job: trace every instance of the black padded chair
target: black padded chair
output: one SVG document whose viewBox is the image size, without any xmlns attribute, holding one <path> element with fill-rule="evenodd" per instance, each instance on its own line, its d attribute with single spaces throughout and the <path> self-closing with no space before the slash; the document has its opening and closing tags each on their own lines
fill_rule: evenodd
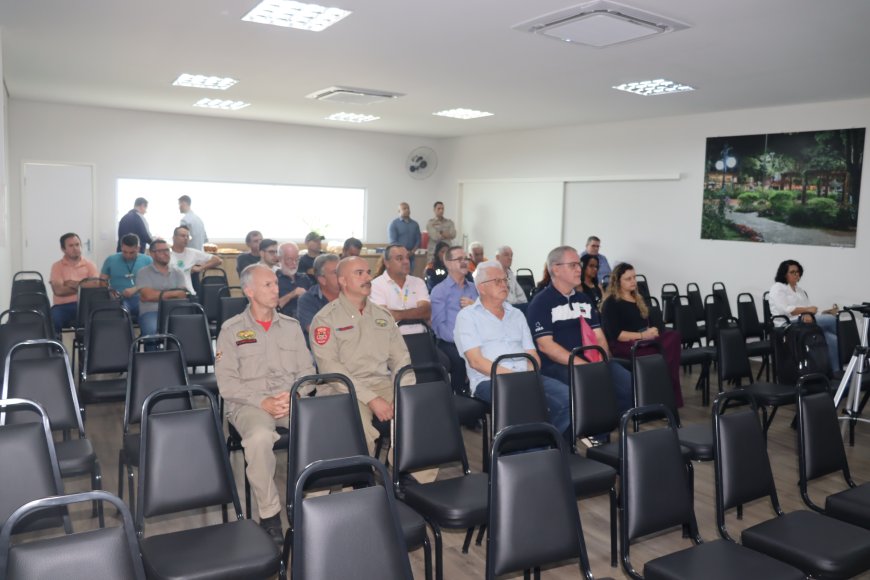
<svg viewBox="0 0 870 580">
<path fill-rule="evenodd" d="M 215 363 L 215 358 L 207 315 L 201 305 L 193 303 L 182 308 L 175 309 L 166 319 L 166 326 L 162 331 L 167 334 L 171 334 L 177 338 L 184 352 L 184 358 L 187 365 L 189 382 L 208 389 L 216 398 L 220 397 L 216 376 L 214 372 L 209 372 L 209 367 L 213 367 Z"/>
<path fill-rule="evenodd" d="M 699 331 L 703 334 L 705 334 L 706 330 L 705 322 L 706 318 L 704 306 L 704 300 L 697 283 L 688 283 L 686 289 L 686 295 L 695 318 L 696 322 L 702 323 L 699 326 Z"/>
<path fill-rule="evenodd" d="M 661 305 L 656 297 L 650 296 L 648 300 L 649 314 L 649 323 L 651 327 L 655 327 L 661 332 L 663 332 L 665 328 L 664 317 Z"/>
<path fill-rule="evenodd" d="M 83 493 L 37 499 L 22 506 L 11 515 L 7 523 L 0 532 L 0 578 L 7 580 L 25 580 L 55 578 L 86 578 L 90 580 L 145 580 L 145 573 L 140 554 L 132 517 L 126 506 L 119 498 L 105 491 L 92 491 Z M 122 526 L 99 529 L 58 537 L 11 545 L 11 531 L 19 521 L 32 516 L 34 512 L 55 509 L 66 509 L 70 504 L 89 502 L 109 502 L 117 509 L 122 521 Z"/>
<path fill-rule="evenodd" d="M 11 295 L 15 295 L 21 293 L 40 292 L 46 295 L 47 291 L 43 277 L 41 273 L 37 271 L 19 271 L 14 274 L 11 289 Z"/>
<path fill-rule="evenodd" d="M 185 298 L 163 298 L 165 293 L 174 291 L 183 290 L 186 292 L 186 289 L 169 289 L 161 291 L 158 298 L 157 331 L 159 334 L 166 326 L 167 320 L 170 314 L 179 308 L 184 308 L 195 303 L 193 297 L 188 293 Z"/>
<path fill-rule="evenodd" d="M 129 361 L 129 353 L 134 339 L 132 321 L 129 313 L 125 308 L 108 303 L 95 306 L 90 313 L 89 322 L 85 329 L 84 349 L 79 377 L 79 398 L 84 410 L 88 404 L 93 404 L 124 401 L 126 396 L 126 377 L 95 377 L 95 375 L 126 373 Z"/>
<path fill-rule="evenodd" d="M 775 513 L 774 518 L 743 529 L 740 537 L 743 546 L 790 564 L 813 578 L 850 578 L 870 569 L 870 531 L 848 523 L 811 511 L 795 511 L 787 514 L 781 509 L 767 452 L 766 442 L 753 397 L 750 393 L 739 390 L 720 395 L 714 404 L 714 422 L 716 441 L 716 512 L 719 534 L 723 539 L 733 541 L 726 526 L 726 512 L 730 509 L 764 498 L 768 499 Z M 725 412 L 725 408 L 736 403 L 744 403 L 739 409 Z"/>
<path fill-rule="evenodd" d="M 55 332 L 51 316 L 51 305 L 48 296 L 42 292 L 27 292 L 13 295 L 10 300 L 10 310 L 34 310 L 42 314 L 45 326 L 44 333 L 44 338 L 55 338 Z"/>
<path fill-rule="evenodd" d="M 244 579 L 271 578 L 278 574 L 283 578 L 284 566 L 270 536 L 254 520 L 244 519 L 228 459 L 222 444 L 222 430 L 216 401 L 208 391 L 195 387 L 162 389 L 150 393 L 141 407 L 141 460 L 136 525 L 148 579 Z M 222 509 L 223 522 L 152 536 L 145 535 L 145 519 L 151 517 L 166 516 L 184 511 L 232 504 L 234 518 L 228 522 L 227 509 Z M 208 402 L 207 406 L 185 409 L 193 395 L 204 397 Z"/>
<path fill-rule="evenodd" d="M 644 274 L 636 274 L 637 286 L 637 290 L 640 295 L 649 303 L 651 297 L 652 297 L 647 279 Z"/>
<path fill-rule="evenodd" d="M 532 568 L 538 576 L 541 565 L 577 558 L 582 577 L 592 580 L 592 576 L 576 502 L 561 435 L 551 425 L 544 423 L 508 426 L 498 433 L 493 444 L 489 499 L 490 506 L 486 561 L 486 580 L 494 580 L 497 576 L 521 570 L 527 575 Z M 503 449 L 509 441 L 512 448 L 522 441 L 541 441 L 542 437 L 550 440 L 548 446 L 519 453 L 505 453 Z"/>
<path fill-rule="evenodd" d="M 526 296 L 527 300 L 531 300 L 532 295 L 536 285 L 534 275 L 532 270 L 528 268 L 518 268 L 515 273 L 516 280 Z"/>
<path fill-rule="evenodd" d="M 676 296 L 671 303 L 674 315 L 674 329 L 680 333 L 682 346 L 680 354 L 680 363 L 684 368 L 693 366 L 697 364 L 701 366 L 701 371 L 695 387 L 696 390 L 701 390 L 702 396 L 702 404 L 706 407 L 709 403 L 710 367 L 716 355 L 716 351 L 713 347 L 701 346 L 701 335 L 686 297 Z"/>
<path fill-rule="evenodd" d="M 601 441 L 598 437 L 618 429 L 619 421 L 618 403 L 611 373 L 604 362 L 579 365 L 569 365 L 571 372 L 570 398 L 573 436 L 572 445 L 572 452 L 577 453 L 577 439 L 588 438 L 595 444 L 586 451 L 587 457 L 619 471 L 619 446 L 617 442 Z M 587 347 L 579 347 L 572 352 L 572 357 L 586 350 L 593 349 L 599 350 L 604 355 L 603 349 L 595 344 Z"/>
<path fill-rule="evenodd" d="M 8 310 L 0 314 L 0 321 L 6 316 L 8 321 L 4 324 L 0 324 L 0 365 L 5 365 L 6 357 L 14 345 L 24 341 L 54 338 L 54 333 L 46 334 L 43 315 L 36 311 L 24 311 Z M 43 358 L 49 353 L 40 349 L 35 349 L 27 352 L 25 356 Z"/>
<path fill-rule="evenodd" d="M 219 300 L 218 313 L 218 319 L 216 327 L 215 339 L 219 334 L 220 330 L 224 322 L 236 315 L 244 311 L 248 304 L 248 298 L 244 295 L 232 295 L 235 290 L 237 294 L 242 292 L 241 288 L 236 286 L 223 286 L 218 293 Z"/>
<path fill-rule="evenodd" d="M 732 318 L 720 320 L 717 345 L 718 361 L 718 392 L 723 393 L 723 382 L 730 381 L 738 388 L 742 386 L 743 379 L 747 380 L 749 384 L 745 387 L 746 391 L 752 394 L 757 404 L 762 405 L 764 432 L 766 434 L 779 407 L 785 405 L 794 404 L 796 400 L 794 387 L 780 384 L 754 382 L 744 338 L 736 320 Z M 767 407 L 771 409 L 768 415 Z"/>
<path fill-rule="evenodd" d="M 710 423 L 699 423 L 682 426 L 677 408 L 672 385 L 666 363 L 660 351 L 661 345 L 654 341 L 639 341 L 632 347 L 633 379 L 635 406 L 640 407 L 659 404 L 664 405 L 673 419 L 681 445 L 689 451 L 688 458 L 697 461 L 708 461 L 713 459 L 713 438 Z M 660 352 L 643 356 L 636 356 L 637 349 L 644 346 L 651 346 Z"/>
<path fill-rule="evenodd" d="M 226 272 L 221 268 L 210 268 L 202 273 L 197 293 L 197 297 L 205 312 L 208 319 L 208 325 L 211 336 L 217 336 L 218 323 L 220 312 L 220 289 L 229 285 Z"/>
<path fill-rule="evenodd" d="M 130 347 L 127 377 L 127 384 L 123 424 L 122 444 L 119 451 L 118 468 L 118 495 L 123 499 L 123 487 L 125 471 L 128 481 L 131 511 L 136 512 L 136 504 L 134 492 L 134 476 L 133 467 L 140 466 L 140 434 L 132 430 L 133 426 L 141 423 L 144 400 L 152 393 L 163 388 L 185 388 L 189 385 L 183 353 L 176 338 L 170 335 L 157 335 L 137 338 Z M 190 399 L 169 399 L 157 407 L 158 411 L 182 410 L 190 407 Z M 139 350 L 152 341 L 160 341 L 165 345 L 173 342 L 175 347 L 152 351 Z"/>
<path fill-rule="evenodd" d="M 303 376 L 295 382 L 291 391 L 290 444 L 288 451 L 287 500 L 286 506 L 288 522 L 294 522 L 294 499 L 296 484 L 305 468 L 316 461 L 368 455 L 368 450 L 354 387 L 352 383 L 346 376 L 337 374 Z M 426 521 L 403 502 L 397 502 L 396 506 L 405 543 L 410 551 L 424 547 L 424 561 L 427 580 L 432 579 L 431 546 L 426 531 Z M 350 473 L 334 472 L 328 477 L 310 477 L 304 491 L 328 488 L 339 485 L 348 486 L 372 485 L 373 471 L 355 469 Z M 301 388 L 318 383 L 343 383 L 346 392 L 314 397 L 300 396 Z M 285 537 L 283 560 L 287 561 L 292 540 L 293 530 L 292 526 Z M 434 530 L 436 542 L 441 543 L 440 530 Z M 387 480 L 383 480 L 391 493 L 395 493 Z"/>
<path fill-rule="evenodd" d="M 341 578 L 360 580 L 409 580 L 413 578 L 404 538 L 397 513 L 397 503 L 389 490 L 373 485 L 347 492 L 316 497 L 304 498 L 305 490 L 312 486 L 308 480 L 328 478 L 336 473 L 344 474 L 356 472 L 367 477 L 374 469 L 386 483 L 389 479 L 386 468 L 376 459 L 364 455 L 347 458 L 316 461 L 307 467 L 301 474 L 295 487 L 293 525 L 293 557 L 291 577 L 300 580 L 333 580 Z"/>
<path fill-rule="evenodd" d="M 672 325 L 674 322 L 673 301 L 679 294 L 679 290 L 676 284 L 672 283 L 666 283 L 662 286 L 661 293 L 661 301 L 663 313 L 663 321 L 665 325 Z"/>
<path fill-rule="evenodd" d="M 722 310 L 724 316 L 731 317 L 732 315 L 730 304 L 725 286 L 723 282 L 713 282 L 711 292 L 720 301 Z"/>
<path fill-rule="evenodd" d="M 92 490 L 100 490 L 102 479 L 100 465 L 92 443 L 86 436 L 75 387 L 69 358 L 62 344 L 56 341 L 43 339 L 19 343 L 12 348 L 6 358 L 2 394 L 2 399 L 17 398 L 27 399 L 39 403 L 47 413 L 51 430 L 61 432 L 63 439 L 55 442 L 55 452 L 62 477 L 73 477 L 90 474 Z M 52 356 L 37 358 L 21 358 L 29 350 L 49 347 L 54 351 Z M 7 424 L 32 421 L 35 415 L 31 413 L 10 413 L 7 417 Z M 101 528 L 105 524 L 100 502 L 96 503 L 95 507 Z M 71 436 L 72 431 L 78 432 L 76 437 Z"/>
<path fill-rule="evenodd" d="M 403 375 L 418 369 L 409 365 L 399 371 L 394 380 L 395 436 L 393 443 L 393 483 L 401 499 L 430 522 L 440 528 L 468 529 L 463 547 L 463 553 L 467 553 L 475 527 L 486 525 L 488 516 L 487 474 L 471 474 L 456 411 L 452 389 L 446 380 L 420 383 L 399 387 Z M 462 475 L 429 483 L 408 483 L 403 476 L 410 472 L 458 461 L 462 470 Z M 436 564 L 442 561 L 440 543 L 436 541 Z M 436 579 L 443 580 L 443 571 L 439 565 L 436 570 Z"/>
<path fill-rule="evenodd" d="M 823 375 L 808 375 L 801 378 L 797 387 L 799 478 L 799 485 L 803 501 L 810 508 L 818 512 L 870 530 L 870 483 L 857 484 L 853 481 L 846 456 L 836 406 L 828 388 L 828 379 Z M 809 482 L 813 480 L 840 471 L 847 486 L 845 490 L 826 496 L 824 508 L 814 503 L 809 494 Z"/>
<path fill-rule="evenodd" d="M 750 357 L 761 357 L 762 362 L 755 379 L 760 380 L 762 372 L 765 372 L 765 381 L 770 382 L 770 362 L 772 347 L 765 326 L 758 317 L 758 313 L 753 295 L 749 293 L 740 293 L 737 297 L 737 312 L 739 325 L 747 342 L 747 352 Z"/>
<path fill-rule="evenodd" d="M 725 305 L 720 295 L 710 294 L 704 298 L 705 324 L 705 335 L 707 346 L 711 346 L 715 343 L 717 336 L 718 320 L 730 318 L 730 314 L 726 311 Z"/>
<path fill-rule="evenodd" d="M 0 526 L 4 525 L 16 509 L 33 500 L 63 494 L 63 487 L 47 414 L 39 404 L 29 400 L 13 399 L 0 400 L 0 463 L 3 467 L 0 471 Z M 71 525 L 66 510 L 53 510 L 47 513 L 37 514 L 20 520 L 17 526 L 9 526 L 8 533 L 18 533 L 63 526 L 66 533 L 71 533 Z M 6 424 L 12 414 L 37 414 L 37 422 Z"/>
<path fill-rule="evenodd" d="M 100 278 L 87 278 L 81 282 L 88 281 L 98 284 L 94 286 L 79 286 L 78 291 L 76 314 L 76 318 L 74 328 L 73 351 L 73 366 L 75 366 L 75 357 L 81 356 L 81 351 L 83 347 L 85 328 L 89 320 L 90 312 L 94 305 L 114 300 L 120 304 L 119 300 L 113 296 L 112 292 L 108 286 L 108 280 L 104 280 Z"/>
<path fill-rule="evenodd" d="M 666 580 L 775 580 L 797 580 L 806 578 L 801 571 L 764 555 L 724 540 L 704 542 L 700 536 L 694 511 L 689 473 L 683 460 L 673 418 L 663 405 L 632 409 L 624 414 L 621 421 L 621 519 L 620 544 L 622 564 L 626 573 L 633 579 Z M 689 536 L 694 545 L 690 548 L 648 560 L 643 567 L 643 577 L 635 568 L 630 559 L 630 544 L 639 538 L 680 526 L 689 530 Z M 629 434 L 629 424 L 637 417 L 659 413 L 669 419 L 667 427 Z"/>
</svg>

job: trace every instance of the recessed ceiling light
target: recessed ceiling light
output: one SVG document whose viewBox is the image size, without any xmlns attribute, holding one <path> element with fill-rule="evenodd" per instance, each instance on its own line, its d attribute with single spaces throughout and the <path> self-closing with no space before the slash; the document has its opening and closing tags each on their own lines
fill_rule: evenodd
<svg viewBox="0 0 870 580">
<path fill-rule="evenodd" d="M 339 112 L 326 117 L 327 120 L 356 123 L 364 123 L 374 121 L 380 119 L 378 116 L 361 114 Z"/>
<path fill-rule="evenodd" d="M 243 101 L 238 101 L 217 99 L 203 98 L 196 102 L 193 106 L 198 107 L 225 110 L 238 110 L 250 106 L 250 104 Z"/>
<path fill-rule="evenodd" d="M 644 96 L 652 96 L 682 92 L 695 91 L 694 87 L 663 79 L 625 83 L 611 88 Z"/>
<path fill-rule="evenodd" d="M 184 73 L 179 76 L 172 84 L 174 86 L 222 90 L 227 90 L 239 81 L 228 77 L 222 77 L 202 75 L 196 75 Z"/>
<path fill-rule="evenodd" d="M 351 11 L 333 7 L 328 7 L 289 0 L 264 0 L 241 19 L 245 21 L 318 32 L 326 29 L 351 14 Z"/>
<path fill-rule="evenodd" d="M 473 119 L 483 117 L 491 116 L 494 114 L 487 112 L 461 108 L 446 110 L 434 113 L 433 115 L 441 116 L 465 120 Z"/>
</svg>

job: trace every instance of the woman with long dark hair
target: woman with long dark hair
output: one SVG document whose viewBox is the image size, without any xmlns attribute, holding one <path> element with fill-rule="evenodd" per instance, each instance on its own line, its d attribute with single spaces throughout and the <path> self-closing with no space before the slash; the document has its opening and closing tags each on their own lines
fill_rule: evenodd
<svg viewBox="0 0 870 580">
<path fill-rule="evenodd" d="M 447 277 L 447 269 L 444 260 L 444 256 L 450 244 L 444 241 L 439 241 L 434 248 L 434 253 L 432 261 L 427 265 L 424 276 L 426 285 L 430 293 L 435 286 Z"/>
<path fill-rule="evenodd" d="M 600 311 L 603 296 L 603 291 L 598 281 L 599 261 L 598 255 L 586 254 L 580 257 L 581 269 L 581 284 L 579 290 L 586 294 Z"/>
</svg>

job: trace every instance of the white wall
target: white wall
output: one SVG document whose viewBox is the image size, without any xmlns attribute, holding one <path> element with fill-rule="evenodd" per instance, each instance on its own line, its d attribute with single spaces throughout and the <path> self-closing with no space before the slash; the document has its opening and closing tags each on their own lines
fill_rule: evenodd
<svg viewBox="0 0 870 580">
<path fill-rule="evenodd" d="M 733 303 L 738 292 L 753 292 L 757 302 L 772 283 L 779 261 L 790 257 L 801 262 L 806 272 L 802 285 L 816 303 L 827 305 L 835 301 L 840 305 L 870 300 L 870 184 L 866 157 L 856 245 L 855 249 L 700 240 L 700 229 L 705 143 L 706 137 L 870 126 L 870 99 L 655 119 L 606 125 L 564 127 L 457 139 L 451 141 L 449 170 L 439 177 L 455 191 L 462 180 L 531 179 L 544 180 L 620 176 L 650 176 L 680 174 L 679 181 L 633 182 L 629 181 L 571 184 L 565 189 L 564 242 L 581 248 L 590 233 L 602 237 L 602 251 L 612 262 L 629 260 L 647 277 L 655 295 L 664 282 L 676 282 L 683 290 L 687 282 L 698 282 L 706 295 L 714 281 L 724 281 Z M 528 228 L 543 229 L 558 227 L 558 217 L 535 212 L 534 200 L 529 201 Z"/>
<path fill-rule="evenodd" d="M 413 137 L 402 137 L 368 132 L 295 126 L 204 117 L 53 104 L 11 99 L 9 110 L 11 216 L 20 216 L 20 170 L 23 161 L 79 162 L 95 164 L 97 206 L 95 216 L 98 262 L 114 251 L 117 225 L 115 219 L 115 184 L 119 177 L 363 187 L 368 190 L 366 237 L 369 242 L 385 242 L 388 222 L 395 217 L 398 202 L 409 201 L 413 215 L 424 227 L 437 193 L 435 180 L 417 181 L 408 176 L 404 166 L 406 157 L 412 149 L 425 144 L 440 153 L 443 142 Z M 21 241 L 20 220 L 14 218 L 10 235 L 14 269 L 20 269 Z M 258 224 L 239 224 L 240 237 Z M 55 238 L 63 232 L 45 232 Z M 63 211 L 63 208 L 46 208 L 46 211 Z M 239 203 L 253 203 L 257 200 L 239 200 Z"/>
<path fill-rule="evenodd" d="M 5 87 L 3 84 L 0 88 L 0 138 L 0 306 L 0 311 L 5 310 L 9 303 L 12 275 L 12 257 L 10 248 L 11 234 L 9 230 L 10 223 L 9 206 L 10 202 L 9 173 L 8 135 L 7 124 L 7 108 L 8 102 Z M 0 79 L 3 79 L 3 69 L 2 48 L 0 48 Z"/>
</svg>

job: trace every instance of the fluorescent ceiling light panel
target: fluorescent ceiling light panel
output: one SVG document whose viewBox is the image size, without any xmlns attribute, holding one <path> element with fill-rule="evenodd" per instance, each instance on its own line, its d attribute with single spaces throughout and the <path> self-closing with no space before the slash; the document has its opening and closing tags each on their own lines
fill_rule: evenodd
<svg viewBox="0 0 870 580">
<path fill-rule="evenodd" d="M 441 116 L 459 119 L 466 120 L 490 116 L 494 115 L 488 112 L 462 108 L 455 108 L 457 109 L 446 110 L 434 113 L 433 115 Z"/>
<path fill-rule="evenodd" d="M 327 120 L 356 123 L 362 123 L 371 122 L 380 119 L 378 116 L 361 114 L 339 112 L 326 117 Z"/>
<path fill-rule="evenodd" d="M 694 87 L 677 83 L 664 79 L 651 80 L 625 83 L 611 88 L 644 96 L 651 96 L 684 92 L 695 91 Z"/>
<path fill-rule="evenodd" d="M 222 77 L 202 75 L 196 75 L 184 73 L 179 76 L 171 85 L 176 86 L 221 90 L 227 90 L 239 81 L 228 77 Z"/>
<path fill-rule="evenodd" d="M 203 98 L 196 102 L 193 106 L 205 108 L 225 110 L 238 110 L 250 106 L 250 104 L 243 101 L 238 101 L 217 99 Z"/>
<path fill-rule="evenodd" d="M 351 11 L 333 7 L 328 7 L 289 0 L 264 0 L 241 19 L 245 21 L 318 32 L 324 30 L 351 14 Z"/>
</svg>

